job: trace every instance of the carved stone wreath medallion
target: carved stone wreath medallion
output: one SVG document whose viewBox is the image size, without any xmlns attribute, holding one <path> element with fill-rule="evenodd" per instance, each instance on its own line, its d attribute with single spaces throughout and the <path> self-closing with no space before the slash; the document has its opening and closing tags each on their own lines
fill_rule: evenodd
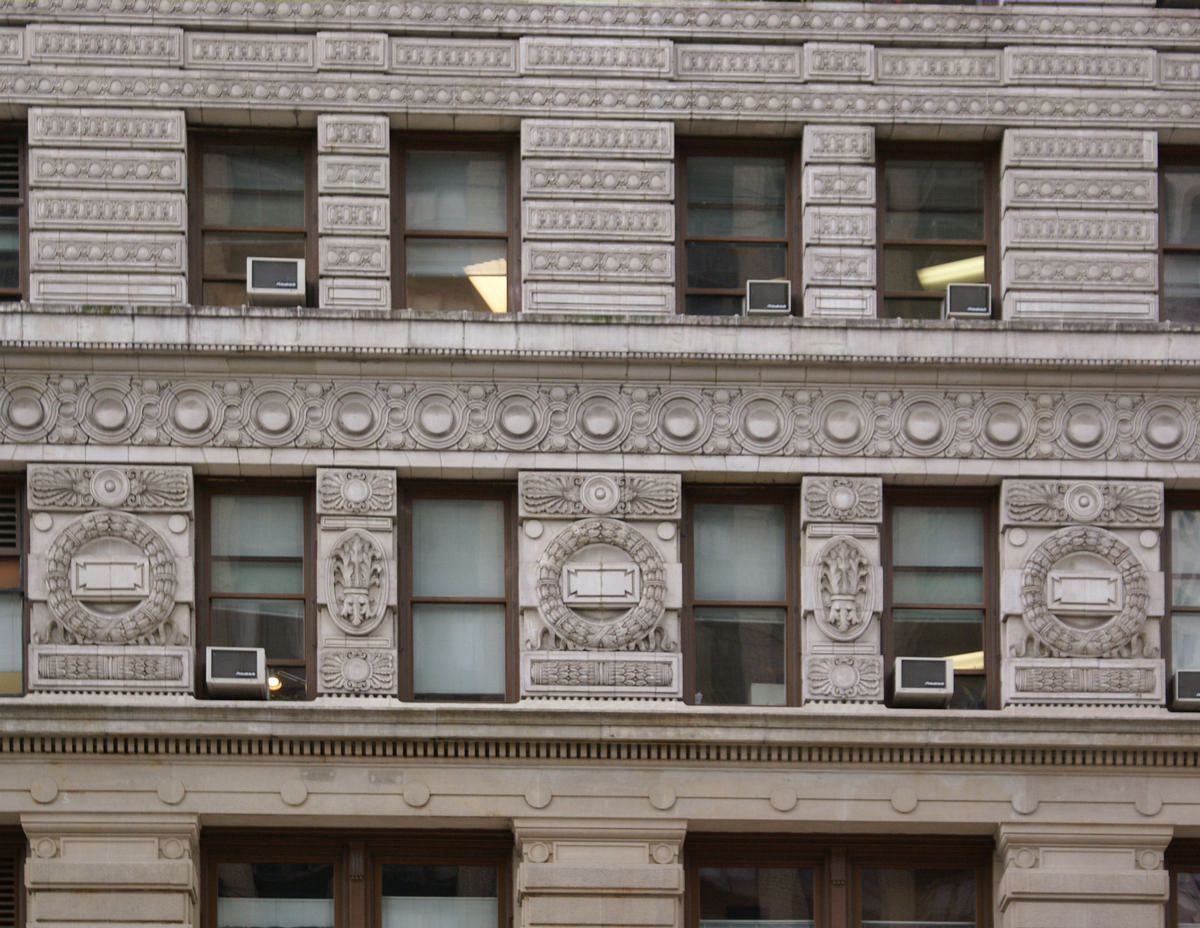
<svg viewBox="0 0 1200 928">
<path fill-rule="evenodd" d="M 1031 553 L 1023 572 L 1021 595 L 1024 621 L 1029 631 L 1057 656 L 1076 657 L 1115 656 L 1142 632 L 1147 620 L 1148 582 L 1146 571 L 1129 546 L 1110 531 L 1092 526 L 1076 526 L 1061 529 L 1048 537 Z"/>
<path fill-rule="evenodd" d="M 70 644 L 174 644 L 187 642 L 170 640 L 166 624 L 174 607 L 177 581 L 175 555 L 161 536 L 142 519 L 122 512 L 95 512 L 85 515 L 64 530 L 55 541 L 47 554 L 46 582 L 48 607 Z M 136 577 L 128 597 L 103 604 L 105 609 L 86 605 L 81 587 L 87 585 L 78 577 L 85 563 L 81 558 L 93 546 L 124 549 L 128 552 L 129 573 Z"/>
<path fill-rule="evenodd" d="M 663 616 L 666 587 L 663 561 L 656 549 L 637 531 L 622 522 L 606 519 L 586 519 L 574 523 L 560 534 L 547 548 L 538 566 L 537 591 L 539 611 L 543 619 L 570 647 L 583 649 L 614 650 L 631 647 L 651 633 Z M 585 549 L 595 546 L 611 546 L 627 554 L 640 573 L 640 590 L 636 604 L 622 614 L 610 619 L 589 617 L 578 613 L 563 601 L 563 568 Z"/>
<path fill-rule="evenodd" d="M 822 550 L 815 566 L 818 582 L 818 594 L 815 613 L 817 621 L 823 632 L 833 640 L 850 641 L 860 637 L 869 625 L 874 599 L 872 564 L 866 552 L 859 543 L 849 536 L 840 536 L 831 540 Z"/>
</svg>

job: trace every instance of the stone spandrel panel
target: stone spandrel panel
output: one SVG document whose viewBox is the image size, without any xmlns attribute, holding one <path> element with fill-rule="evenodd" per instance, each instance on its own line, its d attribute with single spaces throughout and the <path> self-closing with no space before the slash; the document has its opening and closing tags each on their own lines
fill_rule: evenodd
<svg viewBox="0 0 1200 928">
<path fill-rule="evenodd" d="M 174 151 L 118 151 L 110 150 L 42 148 L 31 147 L 29 153 L 29 184 L 31 188 L 47 187 L 104 190 L 116 189 L 158 191 L 183 191 L 186 179 L 184 153 Z"/>
<path fill-rule="evenodd" d="M 521 157 L 530 159 L 587 158 L 647 160 L 671 160 L 674 156 L 674 125 L 668 122 L 641 122 L 598 120 L 550 120 L 528 119 L 521 123 Z"/>
<path fill-rule="evenodd" d="M 577 38 L 526 36 L 519 40 L 520 73 L 530 75 L 555 75 L 575 78 L 581 73 L 602 76 L 617 76 L 621 78 L 663 78 L 671 76 L 673 67 L 673 44 L 668 40 L 615 37 L 611 38 Z"/>
<path fill-rule="evenodd" d="M 802 145 L 802 159 L 804 164 L 821 163 L 844 164 L 873 164 L 875 159 L 875 137 L 874 128 L 870 126 L 810 126 L 805 129 Z"/>
<path fill-rule="evenodd" d="M 553 281 L 537 281 L 526 284 L 524 292 L 523 312 L 581 315 L 610 314 L 674 314 L 676 307 L 675 287 L 665 284 L 650 285 L 557 283 Z"/>
<path fill-rule="evenodd" d="M 1155 251 L 1158 240 L 1158 215 L 1153 212 L 1110 212 L 1081 210 L 1068 212 L 1031 209 L 1008 209 L 1001 222 L 1001 245 L 1006 251 L 1013 249 L 1109 250 L 1126 252 L 1135 251 Z"/>
<path fill-rule="evenodd" d="M 384 33 L 373 34 L 337 32 L 317 32 L 317 65 L 319 69 L 361 71 L 385 71 L 389 65 L 388 38 Z"/>
<path fill-rule="evenodd" d="M 26 62 L 25 45 L 25 36 L 26 30 L 22 28 L 0 28 L 0 62 L 11 63 L 22 63 Z"/>
<path fill-rule="evenodd" d="M 803 80 L 801 48 L 757 45 L 709 45 L 689 44 L 676 44 L 676 75 L 681 79 L 702 81 L 709 80 L 729 80 L 763 82 L 777 80 Z"/>
<path fill-rule="evenodd" d="M 144 273 L 160 271 L 183 274 L 188 262 L 185 235 L 168 233 L 150 234 L 103 232 L 38 231 L 29 235 L 29 266 L 32 271 L 82 271 Z"/>
<path fill-rule="evenodd" d="M 35 190 L 30 193 L 30 225 L 36 229 L 54 229 L 75 231 L 82 228 L 107 231 L 172 232 L 183 233 L 186 229 L 187 205 L 183 193 L 128 193 L 108 191 L 100 198 L 93 192 L 62 190 Z"/>
<path fill-rule="evenodd" d="M 803 698 L 805 702 L 883 702 L 884 669 L 880 641 L 880 617 L 883 606 L 883 578 L 881 558 L 882 482 L 878 477 L 805 477 L 801 486 L 801 561 Z"/>
<path fill-rule="evenodd" d="M 31 62 L 40 63 L 129 65 L 132 61 L 142 66 L 180 66 L 183 61 L 183 30 L 177 28 L 60 24 L 34 24 L 27 26 L 28 55 Z"/>
<path fill-rule="evenodd" d="M 1009 46 L 1004 49 L 1005 82 L 1011 84 L 1027 84 L 1043 86 L 1074 85 L 1093 87 L 1149 87 L 1154 85 L 1156 78 L 1156 52 L 1152 49 L 1140 49 L 1045 47 L 1019 47 Z"/>
<path fill-rule="evenodd" d="M 1003 62 L 1001 50 L 947 49 L 929 49 L 879 48 L 876 54 L 876 83 L 924 84 L 939 87 L 951 85 L 999 85 Z"/>
<path fill-rule="evenodd" d="M 674 237 L 675 225 L 674 221 L 675 211 L 672 204 L 557 201 L 526 201 L 523 208 L 524 218 L 523 230 L 527 239 L 555 239 L 612 240 L 627 241 L 631 239 L 659 241 L 671 241 Z"/>
<path fill-rule="evenodd" d="M 1107 129 L 1103 130 L 1041 129 L 1008 129 L 1005 133 L 1001 149 L 1001 167 L 1038 167 L 1077 170 L 1154 169 L 1157 165 L 1157 133 L 1149 131 Z"/>
<path fill-rule="evenodd" d="M 187 68 L 229 70 L 316 71 L 316 38 L 312 36 L 279 34 L 275 35 L 258 35 L 243 33 L 188 33 L 186 37 L 185 57 Z"/>
<path fill-rule="evenodd" d="M 317 514 L 318 692 L 325 695 L 396 695 L 398 682 L 396 665 L 398 581 L 395 547 L 396 501 L 396 476 L 393 470 L 349 468 L 319 468 L 317 472 Z"/>
<path fill-rule="evenodd" d="M 519 600 L 521 619 L 521 690 L 523 698 L 585 698 L 680 699 L 682 692 L 679 616 L 682 600 L 682 568 L 679 555 L 678 524 L 682 514 L 680 477 L 676 474 L 643 473 L 563 472 L 522 472 L 519 477 Z"/>
<path fill-rule="evenodd" d="M 522 162 L 522 199 L 545 198 L 597 199 L 611 201 L 638 200 L 670 200 L 674 195 L 674 167 L 670 161 L 650 162 L 598 160 L 589 159 L 555 160 L 529 159 Z"/>
<path fill-rule="evenodd" d="M 517 72 L 517 43 L 513 40 L 475 38 L 465 39 L 446 39 L 419 37 L 394 37 L 390 39 L 391 58 L 389 67 L 393 73 L 407 73 L 493 77 L 515 76 Z"/>
<path fill-rule="evenodd" d="M 809 42 L 804 45 L 804 78 L 809 81 L 871 81 L 874 76 L 874 46 L 862 44 Z"/>
<path fill-rule="evenodd" d="M 1008 480 L 1001 487 L 1001 535 L 1002 692 L 1005 704 L 1126 705 L 1159 706 L 1164 699 L 1164 663 L 1161 658 L 1161 619 L 1165 610 L 1160 545 L 1163 516 L 1163 485 L 1150 481 Z"/>
<path fill-rule="evenodd" d="M 385 156 L 342 155 L 323 152 L 318 159 L 318 169 L 317 188 L 318 194 L 340 194 L 374 196 L 388 196 L 390 192 L 390 180 L 389 159 Z"/>
<path fill-rule="evenodd" d="M 157 149 L 182 150 L 186 143 L 186 129 L 183 111 L 47 107 L 31 107 L 29 111 L 29 145 L 44 147 L 80 147 Z"/>
<path fill-rule="evenodd" d="M 523 251 L 523 267 L 526 280 L 560 281 L 564 280 L 613 282 L 630 281 L 641 283 L 672 283 L 675 276 L 674 247 L 664 244 L 633 245 L 621 243 L 559 242 L 535 242 L 526 242 Z"/>
<path fill-rule="evenodd" d="M 326 114 L 317 116 L 317 145 L 319 153 L 358 154 L 387 154 L 389 150 L 389 122 L 387 116 L 372 116 L 352 114 Z"/>
<path fill-rule="evenodd" d="M 29 684 L 31 691 L 146 692 L 192 692 L 193 683 L 194 613 L 194 495 L 190 468 L 175 466 L 94 465 L 30 465 L 27 480 L 30 539 L 28 594 L 30 605 Z"/>
</svg>

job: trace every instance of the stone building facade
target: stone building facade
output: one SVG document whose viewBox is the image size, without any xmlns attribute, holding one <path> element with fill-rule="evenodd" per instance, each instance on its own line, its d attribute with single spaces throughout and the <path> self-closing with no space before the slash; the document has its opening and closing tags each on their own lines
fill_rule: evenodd
<svg viewBox="0 0 1200 928">
<path fill-rule="evenodd" d="M 1200 107 L 1200 11 L 1142 0 L 958 4 L 690 0 L 0 0 L 0 650 L 0 923 L 36 925 L 549 928 L 840 928 L 893 925 L 1066 928 L 1200 924 L 1200 721 L 1188 710 L 1187 670 L 1200 668 Z M 277 687 L 267 699 L 233 699 L 208 681 L 212 648 L 261 647 Z M 897 658 L 946 658 L 955 672 L 949 707 L 897 694 Z M 300 261 L 295 300 L 248 293 L 243 260 Z M 947 282 L 989 285 L 979 319 L 939 318 Z M 791 282 L 783 311 L 741 314 L 747 279 Z"/>
</svg>

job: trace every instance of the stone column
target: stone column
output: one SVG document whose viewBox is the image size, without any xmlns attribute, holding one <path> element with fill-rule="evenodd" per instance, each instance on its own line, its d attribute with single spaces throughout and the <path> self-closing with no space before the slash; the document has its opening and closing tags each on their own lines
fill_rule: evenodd
<svg viewBox="0 0 1200 928">
<path fill-rule="evenodd" d="M 29 813 L 20 819 L 30 844 L 25 874 L 28 926 L 144 926 L 192 926 L 198 924 L 199 817 L 186 814 L 130 814 L 97 816 L 62 813 Z"/>
<path fill-rule="evenodd" d="M 678 536 L 681 508 L 680 475 L 621 473 L 524 472 L 520 474 L 519 604 L 521 615 L 521 694 L 523 698 L 571 697 L 681 699 L 682 691 L 679 613 L 683 588 Z"/>
<path fill-rule="evenodd" d="M 1171 838 L 1171 829 L 1114 825 L 1008 825 L 999 828 L 998 853 L 1001 869 L 997 895 L 998 928 L 1095 928 L 1099 926 L 1120 926 L 1124 928 L 1162 928 L 1170 878 L 1163 866 L 1163 854 Z"/>
<path fill-rule="evenodd" d="M 1159 629 L 1164 611 L 1164 584 L 1160 561 L 1160 537 L 1163 525 L 1163 487 L 1159 482 L 1008 480 L 1001 485 L 1001 541 L 1002 687 L 1004 704 L 1041 704 L 1162 706 L 1165 691 Z M 1099 406 L 1079 403 L 1065 410 L 1067 432 L 1075 419 L 1081 431 Z"/>
<path fill-rule="evenodd" d="M 833 477 L 804 477 L 801 490 L 801 579 L 803 622 L 803 702 L 882 702 L 884 673 L 880 634 L 883 589 L 881 560 L 882 486 L 881 478 Z"/>
<path fill-rule="evenodd" d="M 1108 321 L 1121 319 L 1158 320 L 1157 136 L 1152 131 L 1077 129 L 1007 129 L 1001 149 L 1001 226 L 1003 315 L 1007 319 Z M 1053 60 L 1058 50 L 1006 49 L 1010 67 L 1015 55 L 1035 51 L 1041 59 Z"/>
<path fill-rule="evenodd" d="M 396 667 L 398 586 L 395 538 L 396 506 L 396 476 L 393 470 L 373 469 L 317 468 L 318 553 L 317 558 L 318 648 L 319 694 L 394 695 L 398 692 Z"/>
<path fill-rule="evenodd" d="M 522 123 L 521 154 L 523 310 L 576 315 L 616 313 L 675 313 L 674 224 L 674 129 L 672 123 L 533 119 Z M 523 46 L 528 58 L 531 46 Z"/>
<path fill-rule="evenodd" d="M 29 300 L 36 302 L 135 305 L 176 305 L 188 302 L 187 283 L 185 124 L 183 111 L 32 107 L 29 111 Z M 151 67 L 157 50 L 169 58 L 178 54 L 179 30 L 146 30 L 147 53 L 129 53 L 140 63 Z M 132 35 L 124 38 L 135 46 Z"/>
<path fill-rule="evenodd" d="M 684 883 L 681 858 L 684 824 L 678 821 L 658 822 L 618 819 L 593 820 L 557 819 L 545 820 L 514 819 L 517 859 L 517 928 L 676 928 L 681 924 Z"/>
<path fill-rule="evenodd" d="M 876 317 L 876 180 L 873 126 L 810 126 L 805 129 L 802 150 L 802 189 L 804 264 L 804 315 L 808 317 L 851 318 Z"/>
<path fill-rule="evenodd" d="M 319 306 L 334 309 L 389 309 L 392 304 L 390 270 L 390 134 L 388 117 L 345 114 L 319 114 L 317 121 L 317 172 L 319 255 Z M 342 47 L 325 39 L 322 49 Z M 367 36 L 365 48 L 374 48 Z"/>
<path fill-rule="evenodd" d="M 30 536 L 27 592 L 30 604 L 29 690 L 121 693 L 192 692 L 194 643 L 194 498 L 191 468 L 182 466 L 32 464 L 29 468 L 27 484 Z M 93 382 L 74 397 L 80 409 L 104 410 L 97 421 L 116 422 L 122 412 L 131 421 L 135 416 L 125 395 L 127 382 Z"/>
</svg>

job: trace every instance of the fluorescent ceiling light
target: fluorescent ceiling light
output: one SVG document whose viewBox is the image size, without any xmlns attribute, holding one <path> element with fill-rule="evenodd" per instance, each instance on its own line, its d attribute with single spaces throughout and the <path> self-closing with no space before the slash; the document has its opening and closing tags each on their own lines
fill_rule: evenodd
<svg viewBox="0 0 1200 928">
<path fill-rule="evenodd" d="M 500 258 L 469 265 L 463 268 L 470 282 L 493 313 L 505 313 L 507 309 L 507 272 L 505 259 Z"/>
<path fill-rule="evenodd" d="M 921 285 L 924 289 L 933 291 L 942 290 L 950 283 L 970 283 L 983 282 L 985 271 L 985 258 L 983 255 L 917 269 L 916 274 Z"/>
<path fill-rule="evenodd" d="M 954 670 L 959 671 L 971 671 L 984 669 L 984 657 L 982 649 L 981 651 L 969 652 L 950 656 Z"/>
</svg>

